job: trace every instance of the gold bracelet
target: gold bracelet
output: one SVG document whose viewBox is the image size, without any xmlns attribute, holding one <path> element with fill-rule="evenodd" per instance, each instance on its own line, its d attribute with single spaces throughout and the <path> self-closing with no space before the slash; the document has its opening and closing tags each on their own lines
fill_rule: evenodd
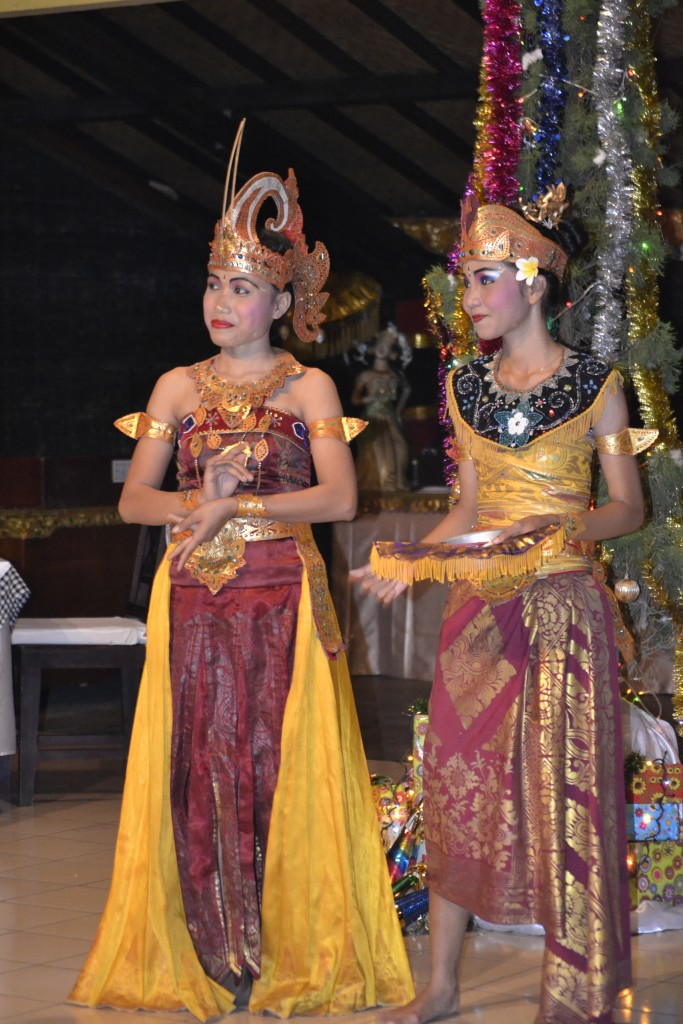
<svg viewBox="0 0 683 1024">
<path fill-rule="evenodd" d="M 190 510 L 197 508 L 199 501 L 200 488 L 188 488 L 190 489 L 183 490 L 181 494 L 181 503 L 185 509 Z"/>
<path fill-rule="evenodd" d="M 577 535 L 581 535 L 586 529 L 584 521 L 580 514 L 576 513 L 569 513 L 564 516 L 565 537 L 568 541 L 574 539 Z"/>
<path fill-rule="evenodd" d="M 265 507 L 260 498 L 253 494 L 244 493 L 237 496 L 237 507 L 236 516 L 239 518 L 245 517 L 260 518 L 265 518 L 267 514 Z"/>
</svg>

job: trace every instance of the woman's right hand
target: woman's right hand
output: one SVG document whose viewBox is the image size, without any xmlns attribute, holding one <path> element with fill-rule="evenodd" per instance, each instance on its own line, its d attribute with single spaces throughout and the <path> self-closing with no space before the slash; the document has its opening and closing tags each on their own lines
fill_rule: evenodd
<svg viewBox="0 0 683 1024">
<path fill-rule="evenodd" d="M 209 501 L 232 496 L 240 483 L 250 484 L 255 477 L 246 464 L 251 453 L 250 446 L 245 442 L 238 442 L 208 459 L 204 469 L 203 482 L 203 499 Z"/>
<path fill-rule="evenodd" d="M 204 502 L 184 515 L 170 514 L 168 520 L 172 527 L 171 533 L 174 544 L 168 556 L 170 561 L 174 561 L 179 569 L 183 568 L 188 557 L 200 544 L 212 540 L 231 517 L 235 515 L 234 503 L 218 500 Z"/>
<path fill-rule="evenodd" d="M 359 568 L 350 570 L 349 575 L 353 583 L 359 585 L 362 592 L 372 594 L 378 602 L 388 606 L 401 594 L 407 589 L 408 584 L 397 580 L 390 580 L 384 579 L 374 574 L 369 563 Z"/>
</svg>

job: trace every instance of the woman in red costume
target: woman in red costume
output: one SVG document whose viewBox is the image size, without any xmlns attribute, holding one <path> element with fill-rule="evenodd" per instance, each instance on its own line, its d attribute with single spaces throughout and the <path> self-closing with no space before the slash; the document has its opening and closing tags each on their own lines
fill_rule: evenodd
<svg viewBox="0 0 683 1024">
<path fill-rule="evenodd" d="M 630 940 L 617 651 L 610 599 L 590 559 L 591 542 L 635 531 L 644 517 L 636 454 L 645 439 L 630 429 L 619 375 L 593 356 L 577 353 L 554 339 L 548 331 L 575 227 L 549 228 L 558 209 L 552 194 L 544 198 L 543 227 L 507 207 L 463 205 L 460 266 L 465 286 L 463 304 L 481 341 L 503 340 L 499 350 L 452 371 L 446 384 L 460 484 L 458 503 L 414 550 L 381 543 L 371 564 L 353 572 L 363 587 L 388 603 L 414 578 L 454 579 L 445 610 L 437 658 L 424 763 L 424 814 L 430 894 L 431 978 L 425 990 L 403 1009 L 381 1013 L 385 1024 L 418 1024 L 459 1011 L 458 965 L 469 915 L 502 924 L 541 923 L 547 933 L 538 1024 L 609 1024 L 618 991 L 630 982 Z M 609 495 L 604 504 L 589 510 L 592 458 L 596 449 Z M 473 531 L 499 531 L 483 548 L 442 543 Z"/>
<path fill-rule="evenodd" d="M 294 175 L 258 174 L 234 196 L 238 142 L 227 174 L 233 195 L 215 229 L 203 313 L 216 355 L 191 367 L 178 367 L 160 377 L 144 413 L 126 417 L 117 425 L 139 439 L 119 507 L 125 521 L 174 525 L 172 550 L 157 574 L 148 623 L 148 649 L 129 761 L 112 888 L 95 944 L 70 999 L 81 1004 L 154 1009 L 188 1008 L 201 1021 L 247 1004 L 252 1012 L 334 1014 L 411 997 L 412 986 L 382 849 L 339 630 L 310 524 L 354 517 L 356 504 L 355 475 L 347 442 L 364 424 L 344 418 L 335 386 L 327 374 L 304 366 L 269 342 L 270 326 L 294 304 L 293 325 L 300 339 L 312 342 L 318 333 L 329 261 L 321 242 L 308 252 Z M 160 488 L 176 445 L 179 490 L 167 493 Z M 276 212 L 259 236 L 255 219 L 266 198 L 274 201 Z"/>
</svg>

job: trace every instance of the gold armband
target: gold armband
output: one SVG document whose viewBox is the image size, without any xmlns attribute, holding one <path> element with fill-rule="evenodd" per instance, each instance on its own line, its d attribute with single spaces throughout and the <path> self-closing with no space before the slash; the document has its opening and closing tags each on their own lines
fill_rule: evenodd
<svg viewBox="0 0 683 1024">
<path fill-rule="evenodd" d="M 367 425 L 367 421 L 357 418 L 341 416 L 315 420 L 308 427 L 310 441 L 325 437 L 331 437 L 348 443 L 362 432 Z"/>
<path fill-rule="evenodd" d="M 237 506 L 236 517 L 241 518 L 247 517 L 256 518 L 265 518 L 267 514 L 263 502 L 254 494 L 243 493 L 237 496 Z"/>
<path fill-rule="evenodd" d="M 171 444 L 175 442 L 176 428 L 172 425 L 156 419 L 150 416 L 145 412 L 139 412 L 121 417 L 114 422 L 114 426 L 129 437 L 135 439 L 143 437 L 148 437 L 162 440 Z"/>
<path fill-rule="evenodd" d="M 659 435 L 659 431 L 655 429 L 639 429 L 626 427 L 616 434 L 605 435 L 596 437 L 596 449 L 598 453 L 613 455 L 635 455 L 645 450 L 653 444 Z"/>
<path fill-rule="evenodd" d="M 465 461 L 473 461 L 471 450 L 471 444 L 461 444 L 455 441 L 450 448 L 450 453 L 457 464 Z"/>
</svg>

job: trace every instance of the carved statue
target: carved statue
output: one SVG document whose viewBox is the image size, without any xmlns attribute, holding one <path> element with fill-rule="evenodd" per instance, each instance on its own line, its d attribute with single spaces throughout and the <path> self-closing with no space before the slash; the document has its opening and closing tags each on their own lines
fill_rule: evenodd
<svg viewBox="0 0 683 1024">
<path fill-rule="evenodd" d="M 364 408 L 363 417 L 369 421 L 369 426 L 358 438 L 358 454 L 356 462 L 359 490 L 364 491 L 373 490 L 385 492 L 408 489 L 406 474 L 409 460 L 409 448 L 402 431 L 401 414 L 411 391 L 404 372 L 412 357 L 412 351 L 405 337 L 391 323 L 375 337 L 369 347 L 359 347 L 362 357 L 371 356 L 372 362 L 369 368 L 360 372 L 355 381 L 350 401 Z"/>
</svg>

